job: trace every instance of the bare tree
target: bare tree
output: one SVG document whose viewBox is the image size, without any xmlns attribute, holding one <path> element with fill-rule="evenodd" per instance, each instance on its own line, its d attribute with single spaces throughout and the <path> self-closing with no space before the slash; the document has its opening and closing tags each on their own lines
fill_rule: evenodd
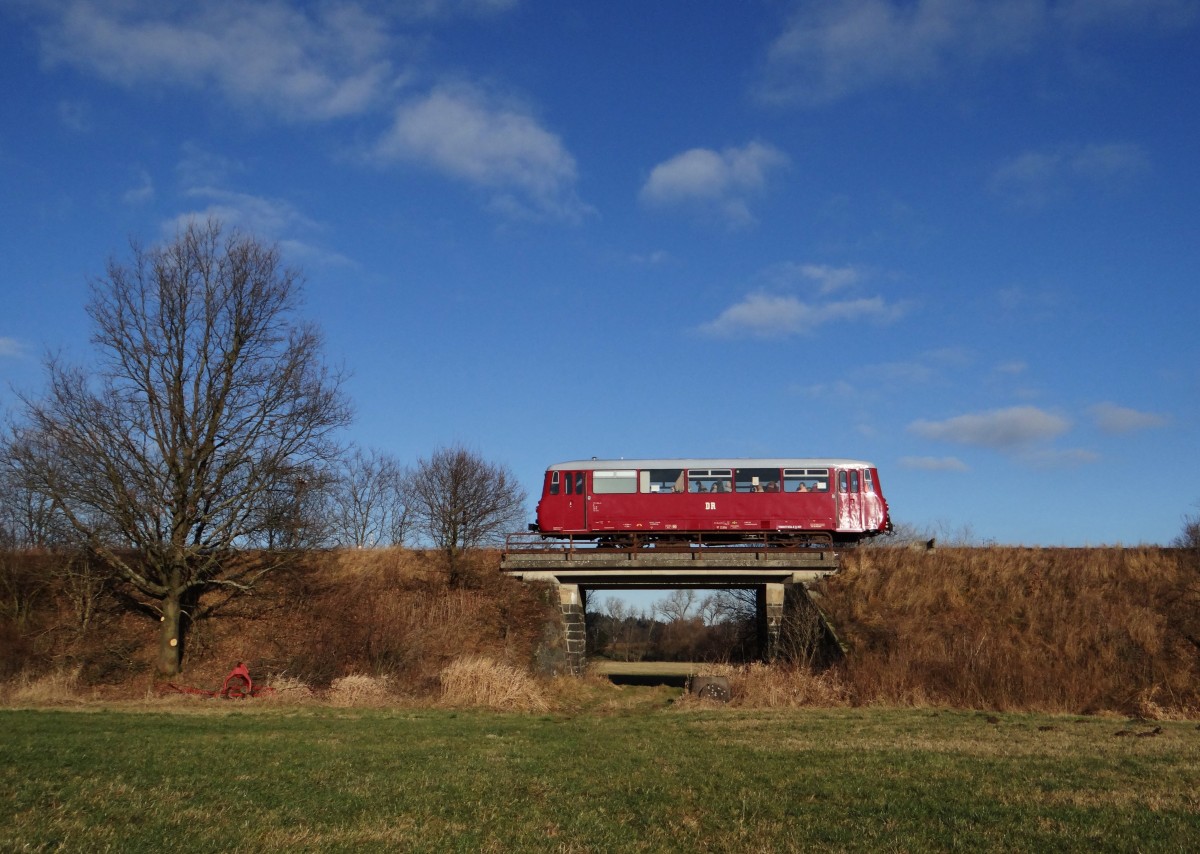
<svg viewBox="0 0 1200 854">
<path fill-rule="evenodd" d="M 458 555 L 463 550 L 502 543 L 505 535 L 520 526 L 524 519 L 526 494 L 512 473 L 506 467 L 488 462 L 477 454 L 460 446 L 436 450 L 429 459 L 422 459 L 404 476 L 402 493 L 414 527 L 437 548 L 446 552 L 452 581 L 458 581 Z"/>
<path fill-rule="evenodd" d="M 22 436 L 18 433 L 0 443 L 0 544 L 12 548 L 46 548 L 67 545 L 71 538 L 69 528 L 61 512 L 56 509 L 52 498 L 37 490 L 22 469 L 18 450 L 22 441 Z"/>
<path fill-rule="evenodd" d="M 212 221 L 190 224 L 166 245 L 146 251 L 134 244 L 129 265 L 110 260 L 105 276 L 92 281 L 88 312 L 94 324 L 95 369 L 90 372 L 48 360 L 49 387 L 44 399 L 23 398 L 25 421 L 14 449 L 17 464 L 31 489 L 51 502 L 104 565 L 161 618 L 157 669 L 167 677 L 179 673 L 187 624 L 197 618 L 202 595 L 219 589 L 233 596 L 250 588 L 263 574 L 287 563 L 291 554 L 238 551 L 263 540 L 273 521 L 272 504 L 295 502 L 303 481 L 326 469 L 338 451 L 332 435 L 350 421 L 340 379 L 320 361 L 321 337 L 314 326 L 294 320 L 301 285 L 299 274 L 282 266 L 278 249 Z"/>
<path fill-rule="evenodd" d="M 1180 533 L 1172 542 L 1172 546 L 1183 549 L 1200 549 L 1200 513 L 1189 515 L 1185 515 L 1183 519 L 1183 527 Z"/>
<path fill-rule="evenodd" d="M 330 514 L 334 528 L 333 537 L 338 543 L 360 548 L 379 545 L 403 545 L 409 516 L 401 493 L 403 469 L 392 455 L 373 450 L 368 452 L 356 447 L 345 461 L 330 502 Z"/>
<path fill-rule="evenodd" d="M 655 601 L 652 609 L 654 614 L 662 617 L 663 621 L 668 623 L 685 621 L 689 618 L 691 610 L 696 603 L 697 593 L 695 589 L 673 589 L 665 598 Z"/>
<path fill-rule="evenodd" d="M 619 597 L 609 596 L 604 599 L 600 611 L 608 622 L 611 637 L 610 654 L 615 658 L 619 656 L 627 662 L 632 657 L 631 652 L 637 641 L 639 632 L 638 617 L 627 601 Z"/>
</svg>

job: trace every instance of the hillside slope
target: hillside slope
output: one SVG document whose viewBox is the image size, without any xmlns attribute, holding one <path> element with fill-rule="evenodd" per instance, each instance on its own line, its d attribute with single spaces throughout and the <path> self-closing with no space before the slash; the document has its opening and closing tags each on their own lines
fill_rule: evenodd
<svg viewBox="0 0 1200 854">
<path fill-rule="evenodd" d="M 1200 714 L 1200 553 L 1165 549 L 1035 549 L 991 547 L 916 551 L 889 548 L 859 549 L 845 554 L 841 572 L 820 584 L 821 605 L 850 651 L 836 676 L 854 703 L 928 704 L 970 708 L 1080 712 L 1114 711 L 1151 717 Z M 240 660 L 257 676 L 284 675 L 320 688 L 347 674 L 387 675 L 398 692 L 418 698 L 436 692 L 439 673 L 455 659 L 477 655 L 530 672 L 551 673 L 562 665 L 555 596 L 499 575 L 496 553 L 475 554 L 464 585 L 450 587 L 440 554 L 400 549 L 314 553 L 249 596 L 220 603 L 188 636 L 183 682 L 212 687 Z M 111 692 L 139 693 L 153 683 L 154 616 L 136 609 L 85 564 L 60 555 L 0 553 L 0 677 L 77 668 L 84 682 Z"/>
</svg>

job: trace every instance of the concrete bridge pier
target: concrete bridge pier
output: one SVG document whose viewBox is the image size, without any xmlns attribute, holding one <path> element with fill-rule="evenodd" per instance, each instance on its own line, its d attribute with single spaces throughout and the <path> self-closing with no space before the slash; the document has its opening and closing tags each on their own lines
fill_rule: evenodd
<svg viewBox="0 0 1200 854">
<path fill-rule="evenodd" d="M 770 662 L 774 661 L 779 657 L 786 589 L 785 583 L 770 582 L 757 586 L 756 593 L 757 625 L 759 646 L 763 660 Z"/>
</svg>

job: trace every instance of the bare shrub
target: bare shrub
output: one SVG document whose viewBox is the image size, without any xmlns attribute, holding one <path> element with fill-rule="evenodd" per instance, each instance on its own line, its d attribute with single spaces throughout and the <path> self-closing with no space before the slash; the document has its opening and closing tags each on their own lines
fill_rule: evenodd
<svg viewBox="0 0 1200 854">
<path fill-rule="evenodd" d="M 442 704 L 454 707 L 480 707 L 504 711 L 544 712 L 549 710 L 549 704 L 541 687 L 536 680 L 527 673 L 510 665 L 499 663 L 487 657 L 472 656 L 457 659 L 441 672 Z"/>
<path fill-rule="evenodd" d="M 328 702 L 335 707 L 379 706 L 386 704 L 390 697 L 390 680 L 385 676 L 371 676 L 356 674 L 334 680 L 327 693 Z"/>
</svg>

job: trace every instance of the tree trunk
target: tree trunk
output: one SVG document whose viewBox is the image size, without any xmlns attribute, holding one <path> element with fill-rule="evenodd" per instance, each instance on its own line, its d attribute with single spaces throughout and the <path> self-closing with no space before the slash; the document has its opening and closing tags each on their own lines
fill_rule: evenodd
<svg viewBox="0 0 1200 854">
<path fill-rule="evenodd" d="M 182 612 L 180 591 L 173 585 L 162 602 L 162 611 L 157 668 L 158 674 L 165 678 L 175 677 L 181 672 L 182 638 L 181 632 Z"/>
</svg>

